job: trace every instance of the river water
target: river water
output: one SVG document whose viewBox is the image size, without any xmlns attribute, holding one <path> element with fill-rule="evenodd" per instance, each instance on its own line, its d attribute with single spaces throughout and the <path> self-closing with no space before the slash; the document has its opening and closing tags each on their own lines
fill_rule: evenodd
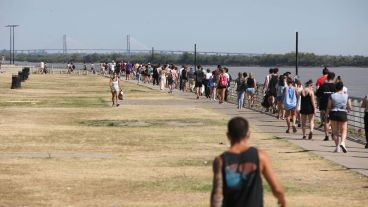
<svg viewBox="0 0 368 207">
<path fill-rule="evenodd" d="M 363 97 L 368 94 L 368 68 L 346 67 L 337 67 L 333 68 L 329 68 L 330 71 L 335 72 L 336 76 L 340 75 L 344 84 L 348 89 L 349 96 L 356 97 Z M 228 67 L 230 73 L 235 80 L 239 72 L 252 72 L 257 82 L 262 83 L 264 82 L 265 77 L 268 73 L 270 67 Z M 299 67 L 299 77 L 303 84 L 311 78 L 315 84 L 318 77 L 322 75 L 322 68 L 314 67 Z M 283 73 L 288 71 L 295 75 L 295 67 L 279 67 L 279 74 L 283 74 Z M 212 69 L 211 70 L 216 68 L 216 66 L 213 66 L 208 68 Z"/>
<path fill-rule="evenodd" d="M 348 67 L 332 67 L 328 70 L 335 72 L 336 76 L 340 75 L 344 84 L 348 89 L 349 96 L 361 98 L 368 94 L 368 68 Z M 239 72 L 252 72 L 257 82 L 263 83 L 265 77 L 268 73 L 270 67 L 249 67 L 245 66 L 243 67 L 229 67 L 229 72 L 232 76 L 234 80 Z M 299 77 L 303 84 L 311 78 L 315 84 L 318 77 L 321 76 L 323 68 L 319 67 L 299 67 Z M 283 74 L 283 73 L 288 71 L 295 75 L 295 67 L 279 67 L 279 74 Z M 56 68 L 66 68 L 66 64 L 60 63 L 52 64 Z M 17 62 L 18 64 L 22 65 L 36 65 L 40 63 L 21 62 Z M 217 68 L 214 66 L 204 66 L 205 69 L 210 68 L 211 71 Z M 83 64 L 77 62 L 76 65 L 77 69 L 81 69 Z M 95 63 L 95 67 L 98 69 L 100 64 Z M 88 69 L 90 66 L 88 63 L 87 65 Z M 48 66 L 51 67 L 51 62 Z"/>
</svg>

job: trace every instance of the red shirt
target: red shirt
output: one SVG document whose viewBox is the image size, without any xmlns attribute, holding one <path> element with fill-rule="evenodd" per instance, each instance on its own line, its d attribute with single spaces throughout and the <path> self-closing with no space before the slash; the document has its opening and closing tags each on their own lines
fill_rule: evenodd
<svg viewBox="0 0 368 207">
<path fill-rule="evenodd" d="M 327 75 L 323 75 L 321 76 L 317 79 L 316 86 L 316 87 L 320 87 L 327 79 Z"/>
</svg>

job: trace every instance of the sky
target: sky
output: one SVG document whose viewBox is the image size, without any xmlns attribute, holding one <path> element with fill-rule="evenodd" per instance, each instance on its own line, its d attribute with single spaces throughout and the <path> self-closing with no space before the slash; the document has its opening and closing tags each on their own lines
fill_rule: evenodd
<svg viewBox="0 0 368 207">
<path fill-rule="evenodd" d="M 322 55 L 361 55 L 368 56 L 368 0 L 179 0 L 50 0 L 0 0 L 0 50 L 9 48 L 9 28 L 4 27 L 9 24 L 16 24 L 21 25 L 15 29 L 15 49 L 62 49 L 62 36 L 66 33 L 68 48 L 81 49 L 126 49 L 126 35 L 131 34 L 131 49 L 149 49 L 153 47 L 158 50 L 192 50 L 195 42 L 199 51 L 235 52 L 254 53 L 270 53 L 275 54 L 295 51 L 295 32 L 299 31 L 299 52 L 311 52 Z"/>
</svg>

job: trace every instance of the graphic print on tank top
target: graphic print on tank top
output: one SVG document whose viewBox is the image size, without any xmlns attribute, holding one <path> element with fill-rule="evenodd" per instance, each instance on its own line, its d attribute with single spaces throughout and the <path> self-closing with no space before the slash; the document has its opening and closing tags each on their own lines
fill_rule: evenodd
<svg viewBox="0 0 368 207">
<path fill-rule="evenodd" d="M 257 165 L 253 163 L 242 163 L 238 164 L 233 164 L 225 167 L 226 181 L 228 187 L 231 188 L 239 190 L 243 187 L 249 187 L 249 186 L 254 179 L 255 174 L 257 169 Z"/>
</svg>

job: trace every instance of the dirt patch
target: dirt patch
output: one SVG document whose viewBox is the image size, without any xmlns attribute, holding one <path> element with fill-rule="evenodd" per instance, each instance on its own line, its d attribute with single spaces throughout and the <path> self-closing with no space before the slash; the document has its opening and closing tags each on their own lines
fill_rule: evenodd
<svg viewBox="0 0 368 207">
<path fill-rule="evenodd" d="M 196 126 L 203 126 L 208 123 L 197 120 L 143 120 L 92 120 L 87 120 L 89 121 L 84 121 L 80 122 L 80 124 L 89 126 L 100 127 L 155 127 L 153 126 L 160 127 L 175 127 Z"/>
</svg>

